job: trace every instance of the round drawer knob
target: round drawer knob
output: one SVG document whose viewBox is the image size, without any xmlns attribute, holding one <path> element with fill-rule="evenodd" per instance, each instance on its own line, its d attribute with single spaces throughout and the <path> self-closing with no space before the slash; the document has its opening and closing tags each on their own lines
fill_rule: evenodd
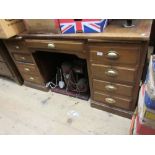
<svg viewBox="0 0 155 155">
<path fill-rule="evenodd" d="M 115 86 L 111 85 L 106 85 L 105 88 L 106 90 L 111 92 L 116 91 L 117 88 Z"/>
<path fill-rule="evenodd" d="M 113 98 L 107 97 L 106 99 L 105 97 L 105 102 L 111 104 L 117 103 L 116 102 Z"/>
<path fill-rule="evenodd" d="M 30 71 L 30 69 L 28 68 L 24 68 L 25 71 Z"/>
<path fill-rule="evenodd" d="M 29 78 L 30 80 L 34 80 L 34 78 L 32 77 Z"/>
<path fill-rule="evenodd" d="M 112 77 L 116 77 L 118 75 L 118 71 L 113 69 L 108 69 L 105 73 L 106 75 Z"/>
<path fill-rule="evenodd" d="M 118 59 L 119 55 L 116 51 L 109 51 L 107 54 L 107 58 L 112 59 L 113 60 Z"/>
<path fill-rule="evenodd" d="M 48 46 L 48 48 L 55 48 L 55 45 L 53 43 L 49 43 Z"/>
<path fill-rule="evenodd" d="M 25 57 L 21 57 L 22 60 L 25 60 Z"/>
<path fill-rule="evenodd" d="M 23 37 L 21 36 L 18 36 L 14 38 L 21 40 Z"/>
<path fill-rule="evenodd" d="M 19 46 L 15 46 L 16 50 L 17 49 L 21 48 Z"/>
</svg>

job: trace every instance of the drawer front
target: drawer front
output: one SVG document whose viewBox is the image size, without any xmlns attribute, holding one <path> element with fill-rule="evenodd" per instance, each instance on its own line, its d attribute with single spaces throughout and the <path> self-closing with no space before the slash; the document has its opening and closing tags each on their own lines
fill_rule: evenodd
<svg viewBox="0 0 155 155">
<path fill-rule="evenodd" d="M 8 68 L 8 67 L 5 63 L 1 62 L 0 63 L 0 75 L 9 76 L 7 77 L 12 77 L 12 75 L 9 69 Z"/>
<path fill-rule="evenodd" d="M 105 43 L 99 46 L 90 46 L 90 61 L 92 61 L 92 63 L 104 64 L 109 65 L 115 64 L 116 65 L 132 65 L 134 66 L 139 63 L 140 59 L 140 47 L 139 45 L 117 44 L 108 44 Z"/>
<path fill-rule="evenodd" d="M 94 100 L 108 105 L 111 106 L 113 106 L 128 110 L 130 109 L 131 100 L 122 98 L 114 97 L 113 97 L 109 95 L 103 94 L 98 92 L 94 92 Z"/>
<path fill-rule="evenodd" d="M 23 54 L 13 53 L 13 56 L 16 61 L 29 63 L 33 63 L 33 59 L 31 55 L 29 54 Z"/>
<path fill-rule="evenodd" d="M 69 41 L 53 40 L 29 40 L 31 39 L 25 41 L 27 46 L 27 47 L 34 48 L 49 49 L 63 50 L 68 51 L 83 51 L 84 49 L 84 43 L 79 41 Z"/>
<path fill-rule="evenodd" d="M 25 45 L 25 42 L 24 41 L 14 40 L 5 40 L 5 44 L 10 52 L 20 52 L 21 53 L 29 51 L 28 50 Z"/>
<path fill-rule="evenodd" d="M 1 55 L 0 56 L 0 61 L 4 61 Z"/>
<path fill-rule="evenodd" d="M 38 84 L 43 84 L 43 81 L 41 77 L 39 76 L 26 74 L 22 74 L 23 77 L 25 81 L 27 81 Z"/>
<path fill-rule="evenodd" d="M 103 93 L 110 94 L 119 95 L 127 97 L 132 97 L 133 87 L 134 86 L 130 86 L 114 83 L 112 83 L 104 81 L 93 79 L 93 87 L 94 91 L 105 92 Z"/>
<path fill-rule="evenodd" d="M 20 72 L 29 74 L 34 75 L 38 75 L 39 73 L 37 70 L 37 69 L 34 64 L 26 64 L 16 63 L 17 66 Z"/>
<path fill-rule="evenodd" d="M 119 82 L 124 82 L 131 83 L 133 84 L 134 82 L 136 71 L 135 69 L 132 69 L 120 67 L 115 67 L 100 65 L 96 64 L 92 64 L 91 66 L 92 76 L 94 79 L 98 79 L 106 81 Z"/>
</svg>

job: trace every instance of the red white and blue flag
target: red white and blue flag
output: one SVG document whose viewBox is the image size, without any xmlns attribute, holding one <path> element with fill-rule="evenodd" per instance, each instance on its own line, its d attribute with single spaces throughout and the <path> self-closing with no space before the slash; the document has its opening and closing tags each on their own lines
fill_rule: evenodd
<svg viewBox="0 0 155 155">
<path fill-rule="evenodd" d="M 73 33 L 82 32 L 89 33 L 98 32 L 102 32 L 105 27 L 106 27 L 107 23 L 107 19 L 99 20 L 101 19 L 84 19 L 80 20 L 68 19 L 61 19 L 59 20 L 60 24 L 61 32 L 65 34 L 66 33 Z"/>
</svg>

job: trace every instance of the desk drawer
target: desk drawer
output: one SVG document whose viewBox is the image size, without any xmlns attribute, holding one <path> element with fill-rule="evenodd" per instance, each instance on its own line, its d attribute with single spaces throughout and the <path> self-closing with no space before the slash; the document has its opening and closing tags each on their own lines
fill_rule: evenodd
<svg viewBox="0 0 155 155">
<path fill-rule="evenodd" d="M 106 81 L 117 82 L 125 82 L 134 83 L 136 72 L 136 70 L 134 69 L 119 67 L 107 66 L 96 64 L 92 64 L 91 66 L 92 76 L 94 79 L 98 79 Z"/>
<path fill-rule="evenodd" d="M 5 63 L 1 62 L 0 63 L 0 75 L 9 76 L 7 77 L 12 77 L 12 75 L 9 69 L 8 68 L 8 67 Z"/>
<path fill-rule="evenodd" d="M 29 51 L 28 50 L 25 45 L 25 42 L 21 40 L 20 41 L 18 40 L 6 40 L 4 41 L 6 46 L 10 52 L 20 52 L 21 53 Z"/>
<path fill-rule="evenodd" d="M 33 59 L 31 55 L 29 54 L 24 54 L 14 53 L 12 54 L 15 60 L 20 62 L 33 63 Z"/>
<path fill-rule="evenodd" d="M 23 77 L 25 81 L 27 81 L 38 84 L 43 84 L 43 81 L 41 77 L 39 76 L 26 74 L 22 74 Z"/>
<path fill-rule="evenodd" d="M 128 110 L 129 110 L 131 102 L 131 100 L 122 98 L 115 97 L 105 94 L 103 94 L 98 92 L 94 92 L 94 100 L 108 105 L 111 106 L 113 106 L 121 108 Z"/>
<path fill-rule="evenodd" d="M 115 83 L 112 83 L 104 81 L 93 79 L 93 87 L 94 91 L 105 92 L 103 93 L 110 94 L 119 95 L 128 97 L 132 97 L 133 86 L 129 86 Z"/>
<path fill-rule="evenodd" d="M 4 61 L 1 55 L 0 56 L 0 61 Z"/>
<path fill-rule="evenodd" d="M 134 66 L 139 63 L 140 59 L 140 46 L 138 45 L 132 44 L 120 44 L 112 43 L 114 44 L 106 43 L 101 44 L 103 45 L 90 46 L 90 60 L 92 63 L 105 64 L 110 65 L 114 64 L 121 65 L 132 65 Z"/>
<path fill-rule="evenodd" d="M 66 40 L 68 41 L 60 40 L 32 40 L 28 39 L 30 40 L 26 40 L 26 45 L 31 48 L 49 49 L 63 50 L 68 51 L 83 51 L 84 49 L 84 43 L 81 41 L 70 41 Z"/>
<path fill-rule="evenodd" d="M 16 63 L 17 66 L 20 72 L 29 74 L 34 75 L 38 75 L 39 73 L 37 70 L 37 69 L 34 64 L 28 64 Z"/>
</svg>

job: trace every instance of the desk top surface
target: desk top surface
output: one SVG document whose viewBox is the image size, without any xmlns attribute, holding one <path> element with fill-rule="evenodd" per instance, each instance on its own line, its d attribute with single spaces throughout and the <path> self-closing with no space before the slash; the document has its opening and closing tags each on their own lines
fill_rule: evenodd
<svg viewBox="0 0 155 155">
<path fill-rule="evenodd" d="M 144 41 L 148 41 L 150 37 L 151 28 L 152 24 L 152 20 L 148 19 L 146 20 L 135 20 L 135 26 L 131 28 L 124 28 L 122 25 L 122 20 L 115 20 L 111 21 L 107 27 L 105 28 L 104 32 L 100 33 L 85 33 L 67 34 L 54 34 L 50 33 L 46 34 L 29 34 L 25 32 L 19 35 L 20 36 L 21 36 L 24 38 L 49 39 L 55 38 L 60 39 L 101 39 L 106 40 L 104 39 L 111 40 L 131 40 Z"/>
</svg>

